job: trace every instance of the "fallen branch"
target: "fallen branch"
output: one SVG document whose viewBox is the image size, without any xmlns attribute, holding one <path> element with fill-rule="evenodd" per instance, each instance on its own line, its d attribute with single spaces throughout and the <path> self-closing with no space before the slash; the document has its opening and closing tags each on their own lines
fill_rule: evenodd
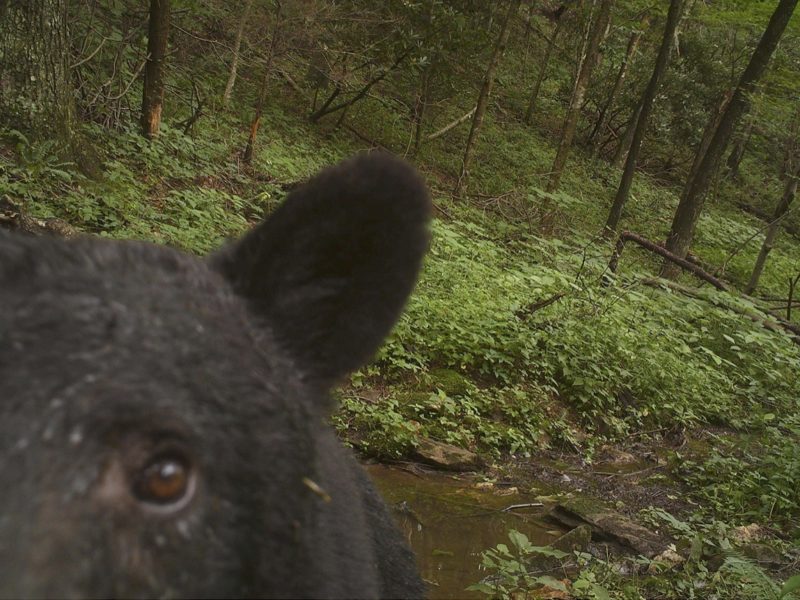
<svg viewBox="0 0 800 600">
<path fill-rule="evenodd" d="M 530 316 L 535 312 L 552 304 L 564 297 L 567 292 L 559 292 L 550 297 L 531 304 L 523 308 L 516 312 L 517 318 L 524 319 Z"/>
<path fill-rule="evenodd" d="M 669 280 L 657 278 L 643 278 L 639 282 L 647 286 L 661 289 L 667 288 L 689 297 L 707 302 L 745 317 L 771 331 L 778 333 L 784 333 L 789 332 L 790 339 L 800 346 L 800 326 L 787 321 L 771 311 L 764 310 L 764 314 L 758 314 L 762 309 L 754 305 L 753 310 L 721 301 L 718 295 L 712 299 L 703 294 L 698 290 Z M 750 297 L 744 296 L 742 297 L 752 301 Z"/>
<path fill-rule="evenodd" d="M 466 114 L 447 125 L 443 128 L 431 134 L 426 137 L 426 141 L 430 141 L 435 139 L 443 135 L 452 129 L 463 123 L 472 117 L 477 109 L 478 106 L 474 107 L 468 112 Z"/>
<path fill-rule="evenodd" d="M 685 270 L 690 272 L 699 278 L 709 283 L 721 291 L 729 291 L 729 286 L 713 276 L 696 264 L 685 259 L 677 256 L 659 245 L 635 233 L 628 231 L 623 231 L 619 235 L 612 255 L 608 267 L 610 272 L 616 273 L 617 268 L 620 256 L 627 240 L 632 241 L 642 247 L 678 265 Z"/>
<path fill-rule="evenodd" d="M 60 237 L 72 237 L 80 235 L 80 231 L 64 221 L 56 218 L 42 219 L 29 216 L 19 206 L 12 202 L 6 197 L 0 197 L 0 228 L 18 231 L 32 235 L 52 235 Z"/>
<path fill-rule="evenodd" d="M 543 503 L 539 502 L 529 502 L 531 503 L 514 504 L 507 507 L 501 510 L 501 512 L 508 512 L 514 510 L 526 508 L 530 508 L 543 507 Z"/>
<path fill-rule="evenodd" d="M 759 218 L 760 219 L 769 223 L 774 219 L 773 215 L 757 207 L 744 203 L 739 203 L 738 205 L 740 209 Z M 789 223 L 784 219 L 781 225 L 785 231 L 796 237 L 800 237 L 800 228 Z"/>
</svg>

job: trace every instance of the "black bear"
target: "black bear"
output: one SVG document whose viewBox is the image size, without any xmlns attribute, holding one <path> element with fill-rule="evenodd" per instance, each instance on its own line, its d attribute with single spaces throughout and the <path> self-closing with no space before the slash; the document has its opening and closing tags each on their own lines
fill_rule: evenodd
<svg viewBox="0 0 800 600">
<path fill-rule="evenodd" d="M 420 597 L 425 592 L 411 553 L 361 467 L 324 422 L 333 407 L 327 388 L 371 356 L 396 320 L 415 282 L 428 241 L 429 198 L 422 180 L 407 163 L 384 154 L 368 154 L 323 171 L 295 192 L 260 226 L 204 261 L 171 249 L 137 242 L 45 239 L 0 232 L 0 514 L 0 597 L 241 597 Z"/>
</svg>

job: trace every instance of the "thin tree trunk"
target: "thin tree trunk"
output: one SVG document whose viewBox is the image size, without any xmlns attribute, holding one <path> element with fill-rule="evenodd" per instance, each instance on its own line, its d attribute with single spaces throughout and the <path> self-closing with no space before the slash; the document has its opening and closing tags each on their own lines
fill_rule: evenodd
<svg viewBox="0 0 800 600">
<path fill-rule="evenodd" d="M 269 80 L 272 73 L 272 66 L 276 52 L 278 36 L 280 31 L 280 21 L 282 6 L 281 2 L 276 3 L 275 21 L 267 59 L 264 69 L 262 80 L 256 102 L 253 120 L 251 121 L 248 138 L 242 159 L 245 164 L 251 164 L 254 153 L 256 140 L 263 112 Z"/>
<path fill-rule="evenodd" d="M 800 103 L 798 105 L 789 126 L 781 165 L 780 178 L 784 180 L 787 176 L 795 171 L 795 166 L 800 160 L 799 152 L 800 148 Z"/>
<path fill-rule="evenodd" d="M 618 144 L 611 162 L 614 167 L 621 168 L 625 162 L 633 140 L 633 136 L 636 130 L 636 126 L 642 109 L 642 102 L 645 96 L 642 96 L 629 122 L 626 126 L 624 134 L 619 140 Z"/>
<path fill-rule="evenodd" d="M 798 186 L 798 177 L 800 177 L 800 170 L 796 174 L 788 179 L 784 192 L 780 201 L 776 207 L 769 225 L 766 232 L 765 239 L 753 268 L 749 282 L 744 292 L 749 295 L 753 293 L 757 286 L 768 256 L 774 245 L 775 240 L 780 230 L 780 223 L 785 216 L 796 195 Z"/>
<path fill-rule="evenodd" d="M 585 51 L 578 69 L 571 99 L 565 118 L 561 138 L 551 171 L 550 177 L 545 190 L 551 193 L 557 190 L 568 158 L 580 114 L 580 111 L 593 68 L 598 62 L 597 58 L 601 41 L 604 37 L 610 21 L 610 12 L 614 0 L 601 0 L 600 8 L 589 33 Z M 550 200 L 546 198 L 542 205 L 541 228 L 547 234 L 552 231 L 555 216 Z"/>
<path fill-rule="evenodd" d="M 321 108 L 309 116 L 309 120 L 314 123 L 324 116 L 350 107 L 365 97 L 373 86 L 381 81 L 391 72 L 398 68 L 403 61 L 409 56 L 410 52 L 406 51 L 397 57 L 393 64 L 388 68 L 384 69 L 364 85 L 360 91 L 351 98 L 335 106 L 330 107 L 332 100 L 342 90 L 338 86 L 332 95 Z"/>
<path fill-rule="evenodd" d="M 610 18 L 610 13 L 614 0 L 601 0 L 600 8 L 590 33 L 586 51 L 577 75 L 570 104 L 565 119 L 561 138 L 555 160 L 551 169 L 551 175 L 546 188 L 549 193 L 557 190 L 570 150 L 576 129 L 584 96 L 594 67 L 597 62 L 600 43 L 605 34 Z"/>
<path fill-rule="evenodd" d="M 704 200 L 720 158 L 725 148 L 737 121 L 747 110 L 749 103 L 748 98 L 766 68 L 799 0 L 780 0 L 759 43 L 752 56 L 722 117 L 707 151 L 693 179 L 687 183 L 687 191 L 683 195 L 676 211 L 666 245 L 668 249 L 678 256 L 685 257 L 690 247 L 697 221 L 702 210 Z M 661 272 L 662 277 L 671 278 L 677 276 L 677 272 L 673 265 L 664 263 Z"/>
<path fill-rule="evenodd" d="M 160 126 L 164 99 L 164 85 L 165 63 L 170 22 L 170 0 L 150 0 L 147 56 L 144 79 L 141 123 L 143 135 L 149 139 L 158 135 Z"/>
<path fill-rule="evenodd" d="M 750 139 L 754 121 L 752 117 L 748 122 L 740 137 L 734 145 L 726 161 L 726 170 L 725 177 L 732 179 L 737 179 L 738 177 L 740 164 L 745 152 L 746 146 Z"/>
<path fill-rule="evenodd" d="M 652 75 L 644 93 L 632 141 L 631 147 L 626 159 L 625 166 L 614 201 L 609 213 L 605 227 L 607 232 L 616 232 L 621 218 L 623 208 L 628 199 L 639 152 L 655 96 L 658 90 L 661 78 L 666 69 L 672 49 L 675 35 L 681 16 L 682 0 L 671 0 L 661 44 Z"/>
<path fill-rule="evenodd" d="M 423 69 L 420 75 L 420 87 L 417 95 L 415 101 L 413 116 L 414 129 L 413 156 L 417 155 L 421 146 L 423 125 L 429 98 L 429 93 L 431 73 L 432 67 L 429 65 Z"/>
<path fill-rule="evenodd" d="M 531 124 L 536 105 L 542 84 L 546 78 L 547 72 L 553 51 L 555 47 L 557 39 L 562 29 L 563 21 L 560 14 L 559 14 L 551 36 L 548 42 L 547 46 L 536 81 L 532 90 L 524 118 L 525 124 Z"/>
<path fill-rule="evenodd" d="M 640 28 L 633 32 L 629 40 L 625 55 L 621 64 L 614 83 L 608 97 L 601 110 L 597 121 L 594 128 L 589 136 L 589 142 L 594 141 L 594 154 L 597 154 L 601 145 L 599 142 L 601 135 L 607 124 L 607 119 L 617 95 L 621 89 L 627 75 L 628 69 L 632 61 L 644 32 L 648 25 L 650 20 L 649 15 L 645 15 L 640 22 Z"/>
<path fill-rule="evenodd" d="M 502 22 L 497 44 L 492 53 L 478 99 L 476 108 L 466 145 L 463 159 L 461 172 L 457 181 L 454 193 L 457 197 L 461 197 L 467 188 L 470 168 L 476 142 L 481 128 L 488 104 L 489 97 L 494 83 L 496 70 L 506 45 L 510 31 L 510 24 L 513 17 L 517 12 L 522 0 L 509 0 L 508 9 Z"/>
<path fill-rule="evenodd" d="M 242 39 L 245 27 L 248 20 L 253 2 L 253 0 L 247 0 L 242 13 L 238 28 L 236 33 L 231 64 L 229 75 L 223 95 L 222 102 L 223 108 L 227 108 L 237 76 L 238 63 L 240 58 L 240 51 Z"/>
</svg>

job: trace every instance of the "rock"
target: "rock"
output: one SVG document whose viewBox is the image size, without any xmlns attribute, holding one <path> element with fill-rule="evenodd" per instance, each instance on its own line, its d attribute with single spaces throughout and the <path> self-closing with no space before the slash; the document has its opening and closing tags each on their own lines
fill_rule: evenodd
<svg viewBox="0 0 800 600">
<path fill-rule="evenodd" d="M 475 489 L 485 490 L 489 490 L 494 488 L 494 483 L 489 481 L 485 481 L 483 482 L 479 482 L 474 485 Z"/>
<path fill-rule="evenodd" d="M 633 550 L 637 553 L 652 558 L 668 548 L 668 542 L 646 528 L 621 514 L 603 506 L 597 502 L 578 499 L 569 499 L 561 502 L 552 509 L 549 516 L 554 519 L 571 527 L 576 527 L 583 524 L 588 524 L 600 539 L 609 539 Z"/>
<path fill-rule="evenodd" d="M 476 469 L 482 464 L 477 454 L 450 444 L 425 438 L 418 439 L 418 444 L 414 451 L 414 457 L 427 464 L 443 469 L 459 471 L 467 471 Z"/>
</svg>

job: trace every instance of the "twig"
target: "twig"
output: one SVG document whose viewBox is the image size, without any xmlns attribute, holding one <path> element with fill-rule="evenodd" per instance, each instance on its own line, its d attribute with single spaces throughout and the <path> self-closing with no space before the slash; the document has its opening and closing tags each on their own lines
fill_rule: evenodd
<svg viewBox="0 0 800 600">
<path fill-rule="evenodd" d="M 533 502 L 529 503 L 516 504 L 511 505 L 501 510 L 501 512 L 507 512 L 518 509 L 526 508 L 539 507 L 544 507 L 543 503 L 539 502 Z"/>
<path fill-rule="evenodd" d="M 468 120 L 474 114 L 477 109 L 477 106 L 472 108 L 469 112 L 450 123 L 443 128 L 431 134 L 426 137 L 426 141 L 430 141 L 435 139 L 443 135 L 452 129 L 464 122 Z"/>
<path fill-rule="evenodd" d="M 70 66 L 70 69 L 74 69 L 92 59 L 100 50 L 104 45 L 108 38 L 103 37 L 99 45 L 90 55 L 74 64 Z"/>
</svg>

